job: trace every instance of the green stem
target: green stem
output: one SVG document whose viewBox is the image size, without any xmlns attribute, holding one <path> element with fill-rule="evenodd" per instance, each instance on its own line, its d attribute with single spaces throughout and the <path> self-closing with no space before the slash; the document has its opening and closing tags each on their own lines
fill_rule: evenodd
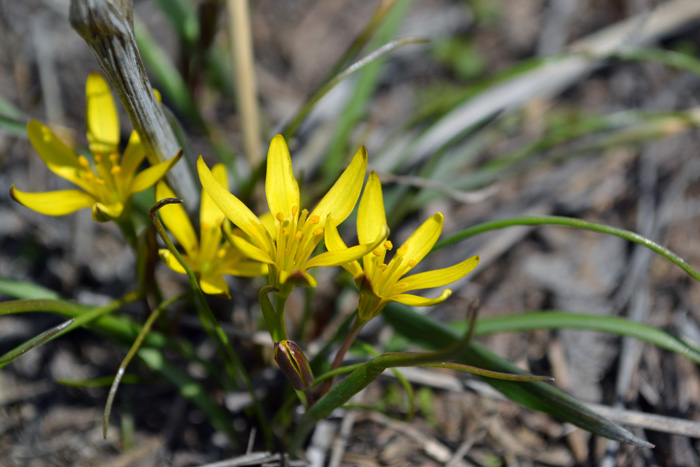
<svg viewBox="0 0 700 467">
<path fill-rule="evenodd" d="M 285 311 L 286 301 L 289 295 L 282 292 L 275 293 L 275 308 L 277 319 L 277 330 L 278 340 L 285 340 L 289 339 L 288 334 L 285 318 Z"/>
<path fill-rule="evenodd" d="M 515 226 L 550 225 L 558 225 L 571 227 L 613 235 L 644 246 L 666 258 L 678 266 L 696 280 L 700 281 L 700 273 L 679 256 L 667 248 L 634 232 L 606 225 L 568 217 L 558 216 L 534 216 L 507 219 L 482 223 L 461 231 L 442 240 L 435 244 L 432 251 L 448 246 L 456 242 L 484 232 Z"/>
</svg>

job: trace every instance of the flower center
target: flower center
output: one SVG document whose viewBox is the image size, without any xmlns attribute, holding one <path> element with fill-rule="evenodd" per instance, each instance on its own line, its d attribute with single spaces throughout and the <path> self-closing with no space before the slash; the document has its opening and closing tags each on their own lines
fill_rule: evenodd
<svg viewBox="0 0 700 467">
<path fill-rule="evenodd" d="M 372 255 L 369 259 L 373 264 L 370 280 L 374 288 L 376 294 L 380 296 L 385 296 L 389 291 L 408 270 L 414 267 L 418 263 L 413 259 L 406 261 L 405 256 L 409 249 L 405 244 L 396 251 L 393 257 L 387 265 L 384 261 L 387 252 L 393 248 L 393 244 L 387 240 L 380 246 L 374 249 Z M 368 261 L 366 256 L 364 261 Z"/>
<path fill-rule="evenodd" d="M 275 262 L 281 271 L 292 273 L 298 269 L 303 271 L 303 265 L 308 259 L 320 241 L 323 237 L 324 230 L 320 223 L 321 219 L 316 215 L 308 216 L 308 210 L 304 209 L 299 214 L 299 208 L 295 204 L 291 211 L 291 215 L 286 218 L 283 212 L 278 212 L 275 217 L 276 233 L 276 242 Z"/>
<path fill-rule="evenodd" d="M 113 153 L 106 157 L 101 154 L 94 154 L 95 169 L 94 170 L 87 158 L 81 155 L 78 159 L 79 167 L 77 174 L 86 184 L 88 188 L 96 198 L 103 202 L 108 203 L 119 201 L 123 198 L 124 184 L 122 177 L 117 176 L 123 171 L 118 161 L 120 157 L 118 153 Z"/>
</svg>

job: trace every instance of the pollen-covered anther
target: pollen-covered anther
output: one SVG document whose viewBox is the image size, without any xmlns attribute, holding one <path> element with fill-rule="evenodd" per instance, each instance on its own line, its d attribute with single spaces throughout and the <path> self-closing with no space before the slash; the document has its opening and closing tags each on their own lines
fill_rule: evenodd
<svg viewBox="0 0 700 467">
<path fill-rule="evenodd" d="M 78 158 L 79 165 L 85 169 L 89 168 L 89 162 L 86 157 L 81 155 Z"/>
<path fill-rule="evenodd" d="M 292 210 L 292 215 L 296 216 L 299 211 L 299 207 L 297 205 L 293 205 Z"/>
<path fill-rule="evenodd" d="M 276 218 L 280 223 L 284 221 L 284 216 L 282 212 L 278 212 L 276 215 Z"/>
<path fill-rule="evenodd" d="M 417 263 L 414 259 L 410 259 L 407 264 L 409 268 L 414 268 Z"/>
<path fill-rule="evenodd" d="M 296 232 L 295 237 L 298 241 L 299 240 L 301 239 L 303 235 L 301 231 L 297 231 L 299 232 Z"/>
<path fill-rule="evenodd" d="M 387 268 L 388 267 L 387 264 L 383 263 L 378 266 L 380 270 L 385 271 Z"/>
<path fill-rule="evenodd" d="M 111 168 L 110 172 L 112 175 L 116 175 L 120 173 L 121 171 L 121 167 L 118 165 L 116 165 Z"/>
<path fill-rule="evenodd" d="M 320 223 L 320 218 L 318 215 L 314 215 L 310 217 L 309 216 L 308 222 L 315 225 Z"/>
<path fill-rule="evenodd" d="M 86 172 L 84 175 L 84 179 L 88 181 L 89 182 L 93 181 L 95 178 L 94 174 L 91 172 Z"/>
<path fill-rule="evenodd" d="M 393 246 L 392 242 L 387 240 L 388 241 L 385 241 L 383 245 L 386 250 L 392 250 Z"/>
<path fill-rule="evenodd" d="M 217 252 L 216 256 L 220 259 L 224 258 L 224 257 L 226 254 L 226 249 L 224 248 L 220 248 Z"/>
<path fill-rule="evenodd" d="M 114 165 L 119 159 L 119 154 L 117 153 L 113 153 L 109 155 L 109 159 Z"/>
<path fill-rule="evenodd" d="M 323 235 L 323 230 L 322 228 L 318 228 L 314 230 L 313 233 L 314 236 L 319 236 Z"/>
<path fill-rule="evenodd" d="M 398 249 L 396 253 L 399 257 L 404 257 L 407 252 L 408 248 L 406 245 L 404 245 Z"/>
<path fill-rule="evenodd" d="M 101 178 L 96 178 L 95 181 L 98 185 L 104 186 L 105 185 L 105 181 Z"/>
<path fill-rule="evenodd" d="M 377 248 L 376 248 L 371 252 L 376 256 L 380 256 L 381 254 L 381 250 Z"/>
<path fill-rule="evenodd" d="M 282 234 L 282 235 L 286 236 L 288 233 L 288 229 L 284 228 L 283 228 L 281 232 Z"/>
<path fill-rule="evenodd" d="M 97 164 L 101 163 L 102 159 L 102 155 L 100 154 L 94 154 L 94 159 Z"/>
</svg>

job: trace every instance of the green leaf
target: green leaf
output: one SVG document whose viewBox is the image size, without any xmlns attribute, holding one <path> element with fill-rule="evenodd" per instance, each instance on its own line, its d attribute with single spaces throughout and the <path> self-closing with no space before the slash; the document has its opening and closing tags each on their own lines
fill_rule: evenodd
<svg viewBox="0 0 700 467">
<path fill-rule="evenodd" d="M 647 442 L 635 436 L 630 432 L 596 413 L 579 402 L 549 384 L 538 382 L 515 382 L 483 378 L 483 380 L 512 400 L 532 409 L 544 412 L 591 432 L 610 439 L 643 447 L 654 447 Z M 391 303 L 383 312 L 384 319 L 398 332 L 404 335 L 414 343 L 430 348 L 438 348 L 455 343 L 461 339 L 459 333 L 428 317 Z M 523 370 L 504 359 L 494 354 L 475 342 L 471 342 L 467 351 L 462 352 L 457 360 L 462 363 L 500 372 L 523 374 Z"/>
</svg>

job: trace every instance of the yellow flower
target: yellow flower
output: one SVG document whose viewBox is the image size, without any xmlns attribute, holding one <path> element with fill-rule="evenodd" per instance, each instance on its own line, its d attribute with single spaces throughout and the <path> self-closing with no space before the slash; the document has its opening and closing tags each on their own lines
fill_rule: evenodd
<svg viewBox="0 0 700 467">
<path fill-rule="evenodd" d="M 306 271 L 310 268 L 321 266 L 337 266 L 359 258 L 376 247 L 389 233 L 384 225 L 384 231 L 364 244 L 323 253 L 309 258 L 323 237 L 325 229 L 330 226 L 334 228 L 350 215 L 359 197 L 367 166 L 367 153 L 364 147 L 358 150 L 348 167 L 310 214 L 306 209 L 300 209 L 300 194 L 298 184 L 293 174 L 291 159 L 284 137 L 277 135 L 272 140 L 268 154 L 265 189 L 268 205 L 274 219 L 274 230 L 270 233 L 259 218 L 214 177 L 200 156 L 197 163 L 200 179 L 204 188 L 227 217 L 249 237 L 250 241 L 240 236 L 233 238 L 235 245 L 248 257 L 269 265 L 270 284 L 286 294 L 296 285 L 316 286 L 316 280 Z"/>
<path fill-rule="evenodd" d="M 251 261 L 227 241 L 222 242 L 222 227 L 225 217 L 207 193 L 203 190 L 200 208 L 200 236 L 199 240 L 184 208 L 179 204 L 169 204 L 160 209 L 161 219 L 185 251 L 183 258 L 198 276 L 201 288 L 204 293 L 230 297 L 228 286 L 222 275 L 232 275 L 242 277 L 253 277 L 265 274 L 268 270 L 267 265 L 255 261 Z M 185 274 L 185 270 L 168 249 L 159 249 L 159 255 L 162 261 L 174 271 Z M 156 199 L 175 198 L 175 193 L 161 180 L 156 186 Z M 224 186 L 228 185 L 225 167 L 219 164 L 213 167 L 213 175 Z"/>
<path fill-rule="evenodd" d="M 179 160 L 180 154 L 136 174 L 145 156 L 145 150 L 136 131 L 132 133 L 122 158 L 118 152 L 119 134 L 119 120 L 112 96 L 107 83 L 98 73 L 91 73 L 86 84 L 87 110 L 86 114 L 87 138 L 94 165 L 84 156 L 79 156 L 65 144 L 47 127 L 38 121 L 32 120 L 27 125 L 28 136 L 32 145 L 51 171 L 77 185 L 81 190 L 73 189 L 39 193 L 22 192 L 12 185 L 10 191 L 11 197 L 28 208 L 47 215 L 59 216 L 71 213 L 82 208 L 91 207 L 93 220 L 102 222 L 117 218 L 121 215 L 133 194 L 151 187 Z"/>
<path fill-rule="evenodd" d="M 460 279 L 472 270 L 479 263 L 479 257 L 475 256 L 448 268 L 418 273 L 404 277 L 408 271 L 414 268 L 430 251 L 439 238 L 443 225 L 443 214 L 437 213 L 425 221 L 396 251 L 389 263 L 385 264 L 386 252 L 393 249 L 392 243 L 388 240 L 363 257 L 362 264 L 357 260 L 342 266 L 352 274 L 361 293 L 358 311 L 360 322 L 366 322 L 377 316 L 388 303 L 393 301 L 412 306 L 431 306 L 446 300 L 451 294 L 451 290 L 445 289 L 439 297 L 431 299 L 405 293 L 412 290 L 440 287 Z M 377 173 L 371 172 L 358 209 L 357 231 L 360 244 L 378 233 L 386 221 L 381 185 Z M 331 251 L 346 248 L 336 229 L 328 229 L 325 236 L 326 247 Z"/>
</svg>

